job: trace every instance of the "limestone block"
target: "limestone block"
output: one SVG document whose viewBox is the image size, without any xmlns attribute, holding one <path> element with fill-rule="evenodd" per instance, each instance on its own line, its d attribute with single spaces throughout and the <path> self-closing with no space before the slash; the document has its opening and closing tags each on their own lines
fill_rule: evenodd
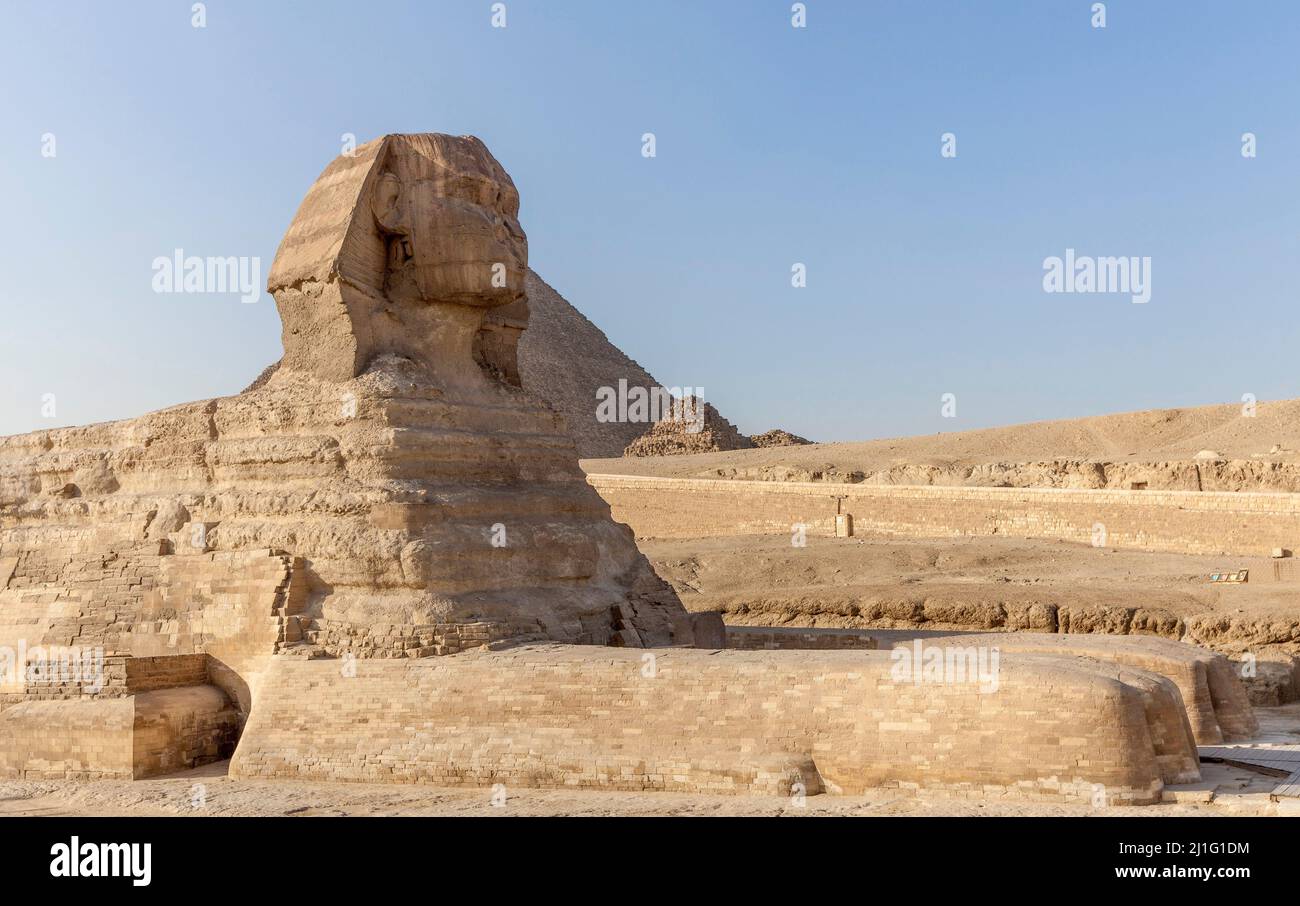
<svg viewBox="0 0 1300 906">
<path fill-rule="evenodd" d="M 129 779 L 133 776 L 132 726 L 135 706 L 130 697 L 111 699 L 86 699 L 25 701 L 0 710 L 0 776 L 15 777 L 86 779 L 97 777 Z"/>
<path fill-rule="evenodd" d="M 720 613 L 714 611 L 690 613 L 693 630 L 695 647 L 702 648 L 720 649 L 727 647 L 727 628 Z"/>
</svg>

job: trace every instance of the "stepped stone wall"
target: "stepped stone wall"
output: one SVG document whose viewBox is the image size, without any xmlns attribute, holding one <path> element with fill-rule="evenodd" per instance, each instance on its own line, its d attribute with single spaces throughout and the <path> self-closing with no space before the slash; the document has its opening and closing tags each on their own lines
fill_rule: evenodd
<svg viewBox="0 0 1300 906">
<path fill-rule="evenodd" d="M 636 476 L 590 475 L 588 481 L 610 505 L 615 518 L 630 525 L 639 537 L 683 538 L 746 534 L 789 534 L 794 524 L 805 524 L 809 534 L 833 536 L 837 503 L 853 517 L 855 531 L 914 537 L 945 537 L 988 535 L 1053 539 L 1121 548 L 1185 553 L 1267 555 L 1275 548 L 1300 549 L 1300 495 L 1255 493 L 942 487 L 893 487 L 847 484 L 653 478 Z"/>
</svg>

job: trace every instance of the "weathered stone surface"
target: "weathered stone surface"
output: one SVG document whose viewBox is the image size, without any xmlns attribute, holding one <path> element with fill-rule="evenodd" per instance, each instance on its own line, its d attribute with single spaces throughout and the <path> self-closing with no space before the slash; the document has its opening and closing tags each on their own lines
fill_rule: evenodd
<svg viewBox="0 0 1300 906">
<path fill-rule="evenodd" d="M 598 418 L 598 404 L 602 393 L 625 387 L 628 393 L 670 394 L 648 371 L 614 345 L 604 332 L 530 268 L 524 280 L 527 298 L 527 327 L 517 341 L 518 382 L 563 416 L 565 428 L 574 443 L 580 458 L 621 456 L 626 447 L 647 431 L 647 423 L 640 421 Z M 281 365 L 278 361 L 264 370 L 246 390 L 255 390 L 265 386 Z M 526 325 L 519 321 L 502 327 L 502 340 Z M 503 372 L 514 375 L 507 364 Z"/>
<path fill-rule="evenodd" d="M 721 649 L 728 647 L 727 628 L 720 613 L 713 612 L 704 612 L 700 613 L 692 613 L 691 617 L 696 647 L 702 648 Z"/>
</svg>

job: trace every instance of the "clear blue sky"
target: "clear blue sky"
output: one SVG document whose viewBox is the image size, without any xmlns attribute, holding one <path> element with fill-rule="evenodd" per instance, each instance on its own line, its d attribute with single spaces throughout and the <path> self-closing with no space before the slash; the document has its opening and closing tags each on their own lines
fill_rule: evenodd
<svg viewBox="0 0 1300 906">
<path fill-rule="evenodd" d="M 69 3 L 5 1 L 0 9 L 0 192 L 6 214 L 0 221 L 0 434 L 124 417 L 184 401 L 237 392 L 279 354 L 279 321 L 269 295 L 248 306 L 232 295 L 158 295 L 151 290 L 151 261 L 180 247 L 190 254 L 261 256 L 264 275 L 300 199 L 350 131 L 362 142 L 387 132 L 439 131 L 480 135 L 520 187 L 533 267 L 665 384 L 697 386 L 744 431 L 780 426 L 822 440 L 904 435 L 1144 408 L 1299 396 L 1296 245 L 1300 232 L 1300 2 L 1111 0 L 1105 30 L 1090 27 L 1090 0 L 808 1 L 808 28 L 792 29 L 787 0 L 645 2 L 507 0 L 508 28 L 491 28 L 489 2 L 207 2 L 207 28 L 191 28 L 191 2 Z M 1140 306 L 1119 295 L 1044 294 L 1042 259 L 1065 252 L 1152 257 L 1152 301 Z M 808 288 L 790 287 L 791 263 L 808 264 Z M 958 419 L 940 418 L 941 394 L 957 394 Z M 1242 158 L 1240 135 L 1258 134 L 1258 158 Z M 958 157 L 939 156 L 943 132 L 956 133 Z M 41 418 L 42 394 L 56 393 L 57 419 Z M 642 133 L 656 133 L 658 157 L 641 157 Z M 41 157 L 42 134 L 55 134 L 57 157 Z"/>
</svg>

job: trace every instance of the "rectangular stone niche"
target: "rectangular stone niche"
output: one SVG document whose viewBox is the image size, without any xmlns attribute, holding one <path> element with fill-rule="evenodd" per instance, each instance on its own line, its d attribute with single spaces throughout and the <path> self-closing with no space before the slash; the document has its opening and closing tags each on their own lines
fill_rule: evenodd
<svg viewBox="0 0 1300 906">
<path fill-rule="evenodd" d="M 241 716 L 224 691 L 208 682 L 207 655 L 126 658 L 126 693 L 89 698 L 39 699 L 18 702 L 0 710 L 0 777 L 31 779 L 138 779 L 192 768 L 230 757 L 238 740 Z"/>
</svg>

